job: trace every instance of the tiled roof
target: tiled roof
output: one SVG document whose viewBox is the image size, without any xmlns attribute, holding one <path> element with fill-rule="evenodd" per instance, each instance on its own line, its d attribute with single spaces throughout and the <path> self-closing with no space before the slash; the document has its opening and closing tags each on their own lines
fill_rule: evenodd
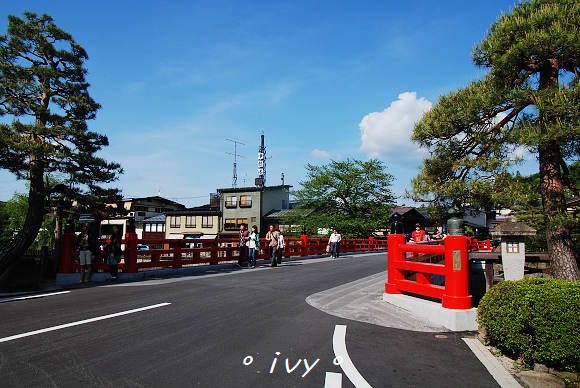
<svg viewBox="0 0 580 388">
<path fill-rule="evenodd" d="M 289 212 L 293 210 L 291 209 L 284 209 L 280 210 L 273 210 L 266 214 L 263 218 L 266 219 L 277 219 L 285 215 Z"/>
<path fill-rule="evenodd" d="M 160 214 L 142 221 L 144 222 L 142 223 L 158 223 L 165 222 L 166 217 L 165 214 Z"/>
</svg>

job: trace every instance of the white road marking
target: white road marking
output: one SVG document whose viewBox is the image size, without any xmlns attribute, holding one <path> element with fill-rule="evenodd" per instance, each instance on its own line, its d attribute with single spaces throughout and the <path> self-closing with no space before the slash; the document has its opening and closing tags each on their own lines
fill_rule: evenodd
<svg viewBox="0 0 580 388">
<path fill-rule="evenodd" d="M 335 357 L 341 360 L 340 366 L 353 385 L 358 388 L 372 388 L 369 384 L 358 371 L 352 362 L 347 352 L 345 339 L 347 325 L 335 325 L 335 329 L 333 339 L 333 348 Z"/>
<path fill-rule="evenodd" d="M 19 297 L 5 300 L 1 300 L 0 303 L 9 302 L 20 300 L 22 300 L 38 298 L 49 296 L 59 295 L 62 294 L 69 293 L 72 291 L 64 291 L 60 292 L 57 292 L 45 294 L 35 295 L 23 297 Z"/>
<path fill-rule="evenodd" d="M 325 384 L 324 388 L 341 388 L 342 386 L 342 373 L 326 372 Z"/>
<path fill-rule="evenodd" d="M 35 335 L 67 328 L 103 320 L 121 316 L 152 309 L 169 305 L 172 303 L 161 303 L 159 304 L 153 305 L 121 312 L 98 317 L 88 319 L 74 322 L 51 327 L 11 336 L 2 338 L 0 338 L 0 343 L 22 338 Z"/>
</svg>

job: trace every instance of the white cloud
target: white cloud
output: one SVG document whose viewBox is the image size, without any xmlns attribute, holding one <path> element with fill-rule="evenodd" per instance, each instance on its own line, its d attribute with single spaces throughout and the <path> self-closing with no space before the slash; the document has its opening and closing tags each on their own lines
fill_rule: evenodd
<svg viewBox="0 0 580 388">
<path fill-rule="evenodd" d="M 314 149 L 310 154 L 311 156 L 319 158 L 330 158 L 331 154 L 329 152 L 317 149 Z"/>
<path fill-rule="evenodd" d="M 364 117 L 359 124 L 362 144 L 358 151 L 366 152 L 368 157 L 376 157 L 393 162 L 416 160 L 422 159 L 423 151 L 415 144 L 410 141 L 410 136 L 415 122 L 419 120 L 425 112 L 431 109 L 432 103 L 424 98 L 417 99 L 417 92 L 406 92 L 399 95 L 397 101 L 392 101 L 391 106 L 380 112 L 373 112 Z"/>
</svg>

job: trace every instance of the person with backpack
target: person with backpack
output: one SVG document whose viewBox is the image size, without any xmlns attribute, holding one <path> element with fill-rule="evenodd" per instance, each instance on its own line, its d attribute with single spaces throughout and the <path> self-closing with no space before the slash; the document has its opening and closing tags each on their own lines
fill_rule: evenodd
<svg viewBox="0 0 580 388">
<path fill-rule="evenodd" d="M 121 232 L 118 226 L 114 225 L 112 229 L 112 234 L 108 244 L 106 245 L 105 250 L 108 254 L 107 253 L 106 263 L 108 264 L 110 276 L 106 281 L 113 281 L 117 280 L 118 269 L 118 265 L 122 259 L 122 252 L 121 248 L 122 242 L 122 237 Z"/>
</svg>

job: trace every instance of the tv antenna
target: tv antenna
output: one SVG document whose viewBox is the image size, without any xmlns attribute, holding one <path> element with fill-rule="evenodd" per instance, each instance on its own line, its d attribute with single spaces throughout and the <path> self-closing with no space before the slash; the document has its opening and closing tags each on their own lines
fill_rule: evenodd
<svg viewBox="0 0 580 388">
<path fill-rule="evenodd" d="M 243 155 L 241 155 L 237 153 L 237 144 L 244 145 L 249 143 L 243 141 L 232 139 L 224 139 L 227 141 L 233 142 L 234 144 L 234 153 L 228 152 L 225 153 L 235 156 L 234 157 L 233 171 L 232 180 L 232 188 L 236 188 L 237 186 L 237 157 L 246 157 Z"/>
</svg>

